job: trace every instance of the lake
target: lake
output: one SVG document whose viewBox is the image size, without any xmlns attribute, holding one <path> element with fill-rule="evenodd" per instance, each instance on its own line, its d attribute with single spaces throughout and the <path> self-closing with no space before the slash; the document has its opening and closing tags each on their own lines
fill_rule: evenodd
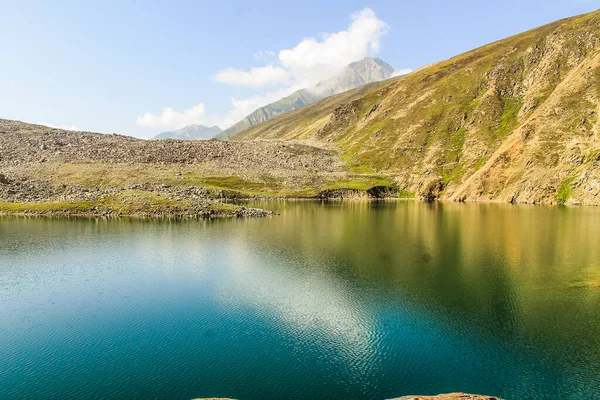
<svg viewBox="0 0 600 400">
<path fill-rule="evenodd" d="M 291 398 L 382 399 L 410 394 L 433 394 L 460 391 L 501 396 L 507 399 L 600 399 L 600 209 L 492 204 L 455 204 L 403 201 L 359 202 L 274 202 L 257 204 L 278 211 L 280 216 L 258 219 L 204 220 L 157 220 L 0 217 L 0 399 L 128 398 L 186 399 L 216 396 L 246 400 Z"/>
</svg>

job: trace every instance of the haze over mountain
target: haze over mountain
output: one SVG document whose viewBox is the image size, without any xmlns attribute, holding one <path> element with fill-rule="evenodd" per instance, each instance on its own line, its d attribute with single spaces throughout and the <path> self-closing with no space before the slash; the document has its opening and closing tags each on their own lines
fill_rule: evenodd
<svg viewBox="0 0 600 400">
<path fill-rule="evenodd" d="M 319 83 L 313 88 L 299 90 L 280 100 L 262 107 L 258 109 L 239 122 L 216 136 L 217 139 L 226 140 L 248 128 L 269 120 L 277 116 L 302 107 L 321 99 L 356 88 L 365 84 L 383 80 L 390 78 L 394 72 L 394 67 L 377 58 L 366 57 L 345 67 L 338 75 Z"/>
<path fill-rule="evenodd" d="M 222 132 L 222 130 L 217 126 L 208 127 L 201 125 L 189 125 L 174 131 L 169 131 L 161 133 L 152 138 L 152 140 L 174 139 L 181 140 L 198 140 L 209 139 Z"/>
</svg>

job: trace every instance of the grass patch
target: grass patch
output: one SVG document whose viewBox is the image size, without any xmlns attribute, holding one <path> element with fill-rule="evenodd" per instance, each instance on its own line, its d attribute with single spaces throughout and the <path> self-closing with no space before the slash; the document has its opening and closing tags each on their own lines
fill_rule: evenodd
<svg viewBox="0 0 600 400">
<path fill-rule="evenodd" d="M 134 214 L 156 212 L 166 212 L 176 210 L 182 210 L 191 207 L 192 203 L 188 200 L 174 199 L 162 194 L 141 190 L 126 190 L 115 196 L 110 196 L 105 198 L 102 203 L 103 208 L 124 214 Z"/>
<path fill-rule="evenodd" d="M 495 139 L 503 138 L 510 134 L 517 125 L 518 123 L 518 115 L 523 105 L 523 100 L 519 98 L 509 97 L 504 97 L 500 100 L 502 101 L 502 115 L 501 115 L 499 127 L 492 132 Z"/>
<path fill-rule="evenodd" d="M 188 181 L 192 181 L 195 185 L 220 189 L 233 190 L 243 192 L 250 194 L 261 193 L 279 188 L 280 182 L 273 178 L 267 178 L 267 182 L 257 182 L 243 179 L 239 177 L 226 175 L 220 176 L 200 176 L 196 174 L 186 174 L 186 178 L 196 178 L 194 179 L 187 179 Z"/>
<path fill-rule="evenodd" d="M 405 189 L 400 189 L 398 192 L 396 197 L 400 199 L 412 199 L 416 198 L 416 193 Z"/>
<path fill-rule="evenodd" d="M 556 195 L 556 200 L 558 204 L 563 205 L 568 201 L 572 194 L 572 184 L 575 178 L 576 177 L 571 177 L 563 180 L 560 186 Z"/>
<path fill-rule="evenodd" d="M 587 163 L 588 163 L 595 160 L 598 156 L 600 153 L 600 149 L 597 149 L 592 151 L 586 156 L 585 161 Z"/>
<path fill-rule="evenodd" d="M 215 192 L 207 196 L 216 200 L 221 197 L 218 191 L 224 191 L 224 197 L 250 197 L 311 198 L 316 197 L 320 191 L 327 189 L 348 189 L 367 190 L 376 186 L 392 187 L 390 180 L 384 176 L 373 173 L 373 169 L 368 166 L 355 163 L 350 169 L 352 173 L 336 174 L 316 174 L 308 176 L 293 177 L 288 181 L 281 177 L 264 173 L 248 178 L 231 174 L 218 175 L 204 172 L 202 166 L 163 165 L 71 163 L 67 164 L 32 166 L 27 170 L 29 175 L 48 180 L 54 186 L 76 187 L 92 191 L 120 189 L 117 193 L 102 200 L 99 205 L 107 209 L 126 214 L 142 213 L 153 210 L 184 209 L 189 206 L 184 199 L 172 200 L 165 194 L 156 193 L 153 189 L 165 184 L 174 188 L 200 187 Z M 33 210 L 31 205 L 25 205 L 22 210 Z M 353 163 L 352 158 L 348 157 L 344 160 L 349 164 Z M 56 205 L 51 210 L 69 207 Z M 52 207 L 44 202 L 44 207 Z"/>
<path fill-rule="evenodd" d="M 362 174 L 373 174 L 376 172 L 369 165 L 360 164 L 355 155 L 349 152 L 343 154 L 342 158 L 345 163 L 349 166 L 349 170 L 351 173 Z"/>
<path fill-rule="evenodd" d="M 370 176 L 357 176 L 350 179 L 330 182 L 327 183 L 324 189 L 333 190 L 340 189 L 344 189 L 366 191 L 372 188 L 377 186 L 388 187 L 393 187 L 393 185 L 387 177 L 376 175 L 372 175 Z"/>
<path fill-rule="evenodd" d="M 84 212 L 90 210 L 99 204 L 98 202 L 81 201 L 79 202 L 53 202 L 0 202 L 0 211 L 13 213 L 26 212 L 38 212 L 42 213 L 47 212 L 72 212 L 77 211 Z"/>
<path fill-rule="evenodd" d="M 457 165 L 453 168 L 441 168 L 440 172 L 445 188 L 450 183 L 454 181 L 460 181 L 464 173 L 464 165 Z"/>
<path fill-rule="evenodd" d="M 112 196 L 106 196 L 96 201 L 76 201 L 66 202 L 58 201 L 36 202 L 0 202 L 0 212 L 11 213 L 25 213 L 44 214 L 59 213 L 84 214 L 105 214 L 103 213 L 122 215 L 157 215 L 194 213 L 199 210 L 208 211 L 234 211 L 238 206 L 218 202 L 202 201 L 195 204 L 190 199 L 172 198 L 163 194 L 141 190 L 127 190 Z"/>
<path fill-rule="evenodd" d="M 349 171 L 353 173 L 366 174 L 372 174 L 375 172 L 371 167 L 364 165 L 358 165 L 356 166 L 350 167 Z"/>
<path fill-rule="evenodd" d="M 485 164 L 489 159 L 489 157 L 485 156 L 487 157 L 482 157 L 478 158 L 478 159 L 475 165 L 475 169 L 476 171 L 478 170 L 485 165 Z"/>
</svg>

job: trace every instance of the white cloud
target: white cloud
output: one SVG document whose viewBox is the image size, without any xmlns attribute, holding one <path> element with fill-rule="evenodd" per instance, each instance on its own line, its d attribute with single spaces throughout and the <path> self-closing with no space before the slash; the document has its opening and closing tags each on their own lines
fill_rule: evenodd
<svg viewBox="0 0 600 400">
<path fill-rule="evenodd" d="M 289 82 L 290 77 L 288 73 L 285 69 L 271 65 L 263 67 L 252 68 L 250 71 L 246 71 L 229 68 L 217 72 L 215 79 L 219 82 L 237 86 L 258 87 L 262 86 L 284 84 Z"/>
<path fill-rule="evenodd" d="M 290 49 L 284 49 L 276 53 L 272 51 L 259 51 L 254 54 L 254 58 L 265 62 L 266 66 L 252 68 L 248 70 L 229 68 L 216 72 L 215 81 L 236 86 L 244 86 L 253 88 L 273 86 L 275 90 L 242 99 L 232 99 L 232 109 L 223 116 L 207 116 L 203 103 L 181 113 L 166 107 L 161 114 L 157 116 L 148 112 L 136 120 L 138 125 L 152 127 L 179 128 L 189 124 L 215 124 L 225 129 L 236 123 L 258 108 L 278 100 L 301 88 L 314 88 L 317 83 L 333 76 L 350 63 L 368 56 L 374 56 L 379 52 L 381 38 L 389 31 L 389 26 L 377 17 L 372 9 L 366 8 L 357 13 L 353 14 L 348 28 L 339 32 L 323 34 L 320 38 L 306 38 Z"/>
<path fill-rule="evenodd" d="M 411 69 L 398 69 L 393 71 L 391 78 L 392 77 L 396 77 L 406 75 L 411 73 L 414 71 Z"/>
<path fill-rule="evenodd" d="M 278 55 L 281 63 L 290 73 L 294 78 L 296 82 L 301 83 L 306 87 L 312 86 L 318 82 L 334 75 L 347 65 L 364 57 L 376 55 L 380 48 L 380 41 L 389 29 L 388 25 L 377 17 L 373 10 L 366 8 L 351 17 L 352 22 L 347 30 L 329 34 L 324 34 L 321 41 L 314 38 L 307 38 L 291 49 L 281 50 Z"/>
<path fill-rule="evenodd" d="M 147 112 L 142 116 L 137 118 L 136 125 L 154 128 L 167 128 L 178 129 L 191 124 L 202 124 L 207 125 L 211 123 L 209 118 L 205 112 L 205 105 L 201 103 L 183 112 L 179 112 L 170 107 L 163 108 L 162 112 L 158 115 Z"/>
<path fill-rule="evenodd" d="M 320 40 L 313 37 L 305 39 L 292 48 L 279 51 L 277 59 L 279 66 L 270 64 L 264 67 L 256 67 L 246 71 L 238 69 L 228 68 L 217 73 L 215 79 L 220 82 L 238 86 L 258 87 L 272 85 L 284 84 L 290 81 L 297 85 L 308 87 L 337 73 L 348 64 L 370 55 L 375 55 L 379 51 L 381 38 L 386 34 L 389 28 L 387 24 L 378 18 L 373 10 L 368 7 L 351 16 L 351 23 L 347 30 L 324 34 Z M 254 54 L 254 59 L 262 59 L 275 57 L 275 53 L 271 51 L 260 51 Z"/>
<path fill-rule="evenodd" d="M 276 57 L 276 56 L 275 52 L 271 51 L 262 51 L 262 50 L 255 53 L 254 54 L 254 58 L 257 60 L 261 60 L 270 59 Z"/>
<path fill-rule="evenodd" d="M 176 111 L 172 108 L 163 108 L 162 112 L 157 115 L 147 112 L 142 116 L 137 118 L 137 125 L 151 128 L 172 129 L 179 129 L 187 125 L 198 124 L 209 126 L 216 125 L 225 129 L 235 124 L 260 107 L 279 100 L 289 95 L 300 88 L 295 86 L 291 86 L 283 89 L 272 91 L 262 95 L 257 95 L 244 99 L 239 100 L 234 98 L 231 99 L 232 109 L 225 116 L 207 115 L 205 111 L 205 105 L 201 103 L 185 111 L 181 112 Z"/>
<path fill-rule="evenodd" d="M 73 131 L 77 131 L 81 130 L 76 126 L 72 125 L 58 125 L 42 122 L 40 122 L 39 125 L 43 125 L 49 127 L 57 129 L 68 130 Z"/>
</svg>

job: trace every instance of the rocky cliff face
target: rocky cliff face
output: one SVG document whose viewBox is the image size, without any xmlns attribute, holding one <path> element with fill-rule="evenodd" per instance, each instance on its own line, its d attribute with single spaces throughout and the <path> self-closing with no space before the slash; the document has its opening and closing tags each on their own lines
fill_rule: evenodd
<svg viewBox="0 0 600 400">
<path fill-rule="evenodd" d="M 399 186 L 429 200 L 437 198 L 459 201 L 490 201 L 535 203 L 600 204 L 600 31 L 600 11 L 560 21 L 483 47 L 377 86 L 368 92 L 361 91 L 349 92 L 334 107 L 327 100 L 314 103 L 296 112 L 293 119 L 282 116 L 244 132 L 235 139 L 262 138 L 309 139 L 337 145 L 344 153 L 344 157 L 352 167 L 372 170 L 392 176 Z"/>
</svg>

